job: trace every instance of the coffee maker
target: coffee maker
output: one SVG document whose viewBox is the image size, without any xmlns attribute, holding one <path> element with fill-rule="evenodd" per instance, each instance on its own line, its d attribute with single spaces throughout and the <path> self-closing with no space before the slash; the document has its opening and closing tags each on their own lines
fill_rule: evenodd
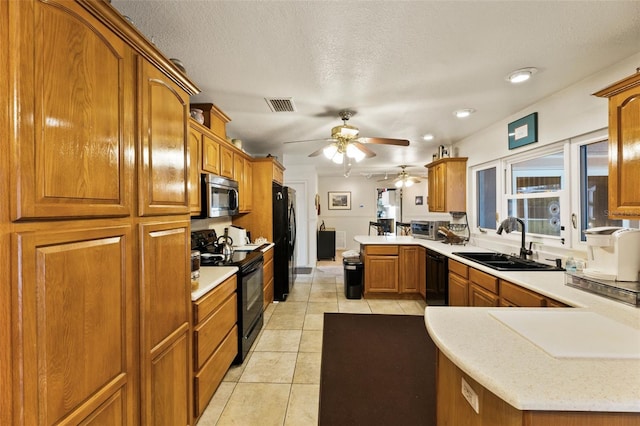
<svg viewBox="0 0 640 426">
<path fill-rule="evenodd" d="M 640 229 L 633 229 L 617 227 L 598 227 L 585 230 L 587 241 L 587 267 L 583 271 L 584 275 L 592 278 L 613 281 L 638 281 L 640 266 Z"/>
</svg>

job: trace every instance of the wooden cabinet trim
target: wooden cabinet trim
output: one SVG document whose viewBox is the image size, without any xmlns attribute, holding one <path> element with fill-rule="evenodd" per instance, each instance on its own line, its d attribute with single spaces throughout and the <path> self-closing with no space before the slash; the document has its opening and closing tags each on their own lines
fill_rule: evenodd
<svg viewBox="0 0 640 426">
<path fill-rule="evenodd" d="M 395 245 L 365 245 L 365 255 L 377 255 L 381 256 L 385 255 L 396 256 L 399 254 L 399 246 Z"/>
</svg>

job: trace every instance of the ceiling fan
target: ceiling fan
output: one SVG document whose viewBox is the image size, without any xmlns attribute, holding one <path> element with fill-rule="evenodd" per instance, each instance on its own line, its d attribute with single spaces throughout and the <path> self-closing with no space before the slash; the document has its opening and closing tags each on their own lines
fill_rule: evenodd
<svg viewBox="0 0 640 426">
<path fill-rule="evenodd" d="M 375 152 L 364 145 L 369 144 L 383 144 L 401 146 L 409 146 L 409 141 L 405 139 L 399 139 L 372 137 L 360 137 L 358 128 L 347 124 L 348 120 L 357 113 L 351 110 L 340 110 L 339 117 L 343 120 L 343 124 L 332 128 L 331 134 L 331 138 L 284 142 L 289 143 L 311 142 L 320 140 L 330 142 L 330 144 L 311 153 L 308 157 L 314 157 L 323 154 L 337 164 L 344 164 L 346 167 L 351 165 L 352 160 L 358 162 L 365 158 L 370 158 L 376 156 Z"/>
<path fill-rule="evenodd" d="M 394 186 L 398 188 L 409 187 L 416 183 L 420 183 L 421 182 L 419 178 L 411 175 L 406 171 L 407 165 L 400 165 L 401 170 L 398 174 L 396 178 L 393 179 Z M 385 179 L 379 180 L 379 182 L 383 182 L 387 180 L 385 176 Z"/>
</svg>

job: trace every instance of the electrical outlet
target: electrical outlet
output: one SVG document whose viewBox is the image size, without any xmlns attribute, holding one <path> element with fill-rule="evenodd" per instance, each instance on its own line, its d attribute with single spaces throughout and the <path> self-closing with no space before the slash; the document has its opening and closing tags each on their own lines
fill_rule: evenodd
<svg viewBox="0 0 640 426">
<path fill-rule="evenodd" d="M 463 396 L 471 406 L 475 412 L 479 414 L 479 401 L 477 393 L 471 387 L 462 377 L 461 382 L 461 392 Z"/>
</svg>

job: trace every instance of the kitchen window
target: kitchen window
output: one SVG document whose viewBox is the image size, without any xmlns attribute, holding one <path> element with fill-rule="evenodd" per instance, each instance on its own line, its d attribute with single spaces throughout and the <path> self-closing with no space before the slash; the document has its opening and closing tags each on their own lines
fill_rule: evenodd
<svg viewBox="0 0 640 426">
<path fill-rule="evenodd" d="M 476 180 L 475 190 L 477 195 L 473 198 L 476 200 L 477 218 L 477 225 L 479 228 L 492 229 L 497 229 L 496 215 L 498 210 L 497 205 L 497 166 L 493 166 L 485 169 L 477 170 L 475 174 Z"/>
<path fill-rule="evenodd" d="M 507 175 L 509 179 L 506 197 L 507 216 L 518 217 L 524 221 L 527 233 L 543 236 L 561 238 L 563 229 L 562 206 L 567 195 L 566 186 L 567 167 L 564 149 L 556 147 L 553 151 L 529 158 L 518 158 L 507 162 Z"/>
</svg>

